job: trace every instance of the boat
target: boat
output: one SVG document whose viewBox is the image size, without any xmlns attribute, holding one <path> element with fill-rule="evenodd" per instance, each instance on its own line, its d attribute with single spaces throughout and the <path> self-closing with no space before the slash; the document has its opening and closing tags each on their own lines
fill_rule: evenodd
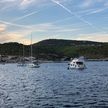
<svg viewBox="0 0 108 108">
<path fill-rule="evenodd" d="M 81 58 L 77 58 L 71 59 L 70 63 L 68 65 L 68 69 L 85 69 L 86 67 L 85 62 L 83 57 L 79 57 Z"/>
<path fill-rule="evenodd" d="M 36 63 L 32 62 L 27 65 L 31 68 L 39 68 L 41 66 L 38 64 L 34 64 Z"/>
<path fill-rule="evenodd" d="M 30 48 L 31 52 L 30 63 L 28 63 L 28 66 L 31 68 L 39 68 L 40 67 L 39 63 L 34 61 L 33 58 L 32 54 L 33 56 L 32 51 L 33 53 L 32 41 L 32 34 L 31 36 L 31 47 Z"/>
<path fill-rule="evenodd" d="M 23 56 L 19 58 L 21 59 L 20 60 L 17 65 L 19 67 L 24 67 L 28 64 L 25 63 L 24 57 L 25 56 L 24 53 L 24 44 L 23 46 L 23 55 L 22 53 Z"/>
<path fill-rule="evenodd" d="M 28 65 L 24 62 L 26 61 L 22 61 L 18 63 L 17 66 L 20 67 L 24 67 Z"/>
</svg>

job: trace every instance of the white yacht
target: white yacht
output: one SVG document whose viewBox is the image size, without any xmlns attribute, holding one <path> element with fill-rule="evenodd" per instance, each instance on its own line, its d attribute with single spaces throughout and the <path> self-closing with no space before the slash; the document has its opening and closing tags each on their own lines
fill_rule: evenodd
<svg viewBox="0 0 108 108">
<path fill-rule="evenodd" d="M 72 59 L 70 63 L 69 62 L 68 66 L 69 64 L 68 69 L 85 69 L 86 67 L 84 60 L 81 56 L 80 58 L 76 58 Z"/>
</svg>

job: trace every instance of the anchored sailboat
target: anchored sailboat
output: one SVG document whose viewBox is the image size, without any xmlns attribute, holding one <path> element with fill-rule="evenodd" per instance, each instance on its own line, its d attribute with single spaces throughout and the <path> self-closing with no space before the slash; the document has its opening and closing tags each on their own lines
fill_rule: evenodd
<svg viewBox="0 0 108 108">
<path fill-rule="evenodd" d="M 31 54 L 30 57 L 30 61 L 29 65 L 28 63 L 29 67 L 34 68 L 39 68 L 40 66 L 38 62 L 34 62 L 33 59 L 33 52 L 32 39 L 32 34 L 31 36 L 31 43 L 30 50 Z"/>
<path fill-rule="evenodd" d="M 25 59 L 24 60 L 25 55 L 24 50 L 25 50 L 24 45 L 23 43 L 23 49 L 22 54 L 23 52 L 22 56 L 23 54 L 22 59 L 20 56 L 20 60 L 18 64 L 16 65 L 18 66 L 22 66 L 20 67 L 26 66 Z"/>
</svg>

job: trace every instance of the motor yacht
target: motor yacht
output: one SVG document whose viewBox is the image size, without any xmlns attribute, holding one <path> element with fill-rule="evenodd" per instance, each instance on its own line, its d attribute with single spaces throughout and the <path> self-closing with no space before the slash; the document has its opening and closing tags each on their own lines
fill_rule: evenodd
<svg viewBox="0 0 108 108">
<path fill-rule="evenodd" d="M 70 63 L 68 65 L 68 69 L 85 69 L 86 67 L 85 62 L 83 58 L 73 58 L 75 59 L 71 59 Z"/>
</svg>

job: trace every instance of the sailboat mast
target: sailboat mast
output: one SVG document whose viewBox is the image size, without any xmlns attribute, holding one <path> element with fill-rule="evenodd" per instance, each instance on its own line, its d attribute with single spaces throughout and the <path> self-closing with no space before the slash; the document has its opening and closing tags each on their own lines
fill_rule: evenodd
<svg viewBox="0 0 108 108">
<path fill-rule="evenodd" d="M 24 58 L 24 49 L 25 51 L 24 46 L 24 41 L 23 44 L 23 60 Z"/>
<path fill-rule="evenodd" d="M 31 35 L 31 63 L 32 61 L 32 33 Z"/>
</svg>

